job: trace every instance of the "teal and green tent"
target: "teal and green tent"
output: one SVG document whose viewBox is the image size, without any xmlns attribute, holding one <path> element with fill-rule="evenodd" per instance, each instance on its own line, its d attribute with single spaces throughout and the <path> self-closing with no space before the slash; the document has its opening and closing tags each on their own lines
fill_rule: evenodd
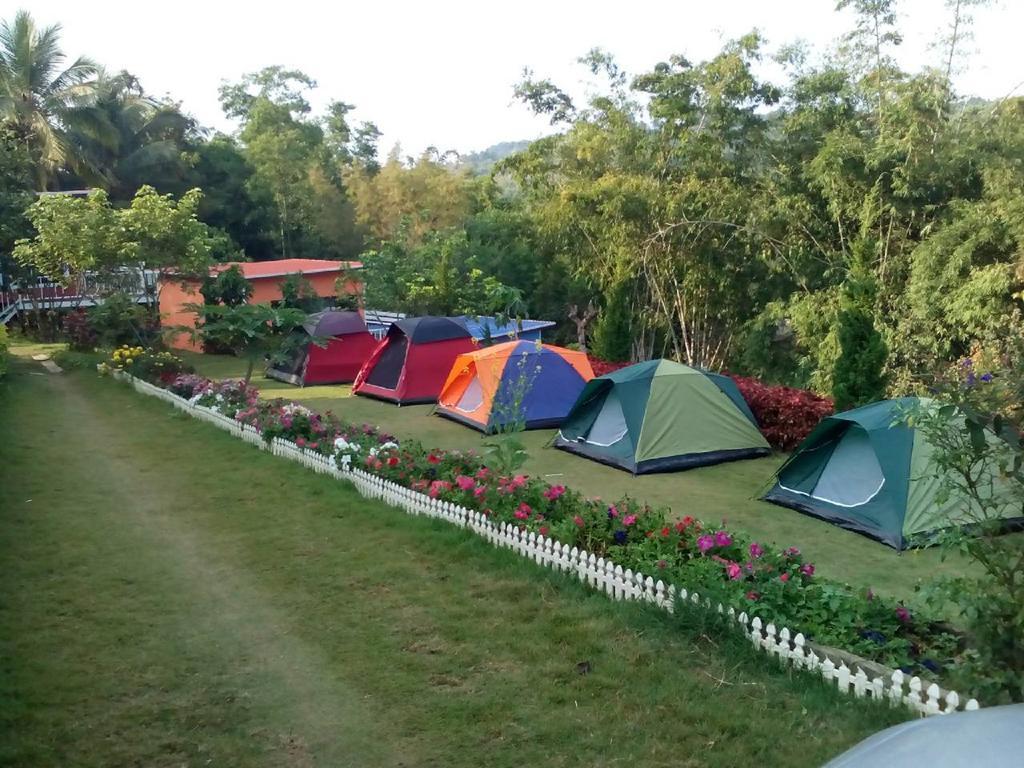
<svg viewBox="0 0 1024 768">
<path fill-rule="evenodd" d="M 930 466 L 932 448 L 922 433 L 905 423 L 907 416 L 930 401 L 909 397 L 878 402 L 823 419 L 778 471 L 773 487 L 762 498 L 866 535 L 900 550 L 913 544 L 927 543 L 931 535 L 942 529 L 972 523 L 965 498 L 940 492 L 941 482 Z M 998 478 L 993 477 L 993 488 L 1000 486 Z M 1007 517 L 1014 515 L 1007 506 Z"/>
<path fill-rule="evenodd" d="M 669 471 L 766 455 L 770 450 L 749 408 L 732 379 L 666 360 L 654 360 L 630 366 L 592 380 L 585 386 L 554 441 L 556 447 L 638 474 Z"/>
</svg>

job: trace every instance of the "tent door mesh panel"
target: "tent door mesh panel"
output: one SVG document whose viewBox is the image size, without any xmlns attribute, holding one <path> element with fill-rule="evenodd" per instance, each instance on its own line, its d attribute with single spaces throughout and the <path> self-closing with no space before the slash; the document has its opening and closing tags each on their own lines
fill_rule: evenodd
<svg viewBox="0 0 1024 768">
<path fill-rule="evenodd" d="M 381 354 L 375 366 L 366 379 L 367 384 L 387 389 L 396 389 L 403 369 L 408 345 L 408 337 L 403 335 L 388 344 Z"/>
<path fill-rule="evenodd" d="M 619 398 L 614 387 L 608 392 L 600 411 L 585 438 L 585 442 L 595 445 L 604 446 L 610 446 L 621 440 L 628 433 L 628 428 Z"/>
<path fill-rule="evenodd" d="M 838 506 L 855 507 L 865 504 L 876 496 L 885 483 L 885 478 L 867 433 L 863 428 L 854 427 L 847 430 L 834 449 L 811 494 L 813 498 Z"/>
<path fill-rule="evenodd" d="M 467 386 L 455 407 L 459 410 L 468 413 L 476 411 L 483 402 L 483 391 L 478 377 L 475 374 Z"/>
</svg>

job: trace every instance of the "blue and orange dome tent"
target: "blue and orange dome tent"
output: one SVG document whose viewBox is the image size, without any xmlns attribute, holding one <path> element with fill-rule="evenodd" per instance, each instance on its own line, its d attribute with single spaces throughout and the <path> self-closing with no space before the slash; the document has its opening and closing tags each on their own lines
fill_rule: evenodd
<svg viewBox="0 0 1024 768">
<path fill-rule="evenodd" d="M 533 341 L 512 341 L 459 355 L 456 359 L 438 399 L 437 413 L 443 416 L 488 433 L 522 420 L 527 429 L 554 427 L 562 423 L 584 387 L 595 376 L 586 354 Z"/>
</svg>

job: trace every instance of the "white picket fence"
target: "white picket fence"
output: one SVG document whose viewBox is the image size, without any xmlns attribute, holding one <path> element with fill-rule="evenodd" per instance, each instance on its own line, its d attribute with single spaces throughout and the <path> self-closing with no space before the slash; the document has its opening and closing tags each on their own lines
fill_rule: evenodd
<svg viewBox="0 0 1024 768">
<path fill-rule="evenodd" d="M 612 599 L 642 601 L 673 614 L 681 604 L 691 609 L 711 611 L 731 620 L 756 648 L 777 659 L 780 664 L 815 674 L 841 692 L 893 705 L 902 705 L 921 715 L 953 714 L 959 710 L 978 710 L 979 704 L 973 697 L 962 703 L 957 691 L 943 691 L 936 683 L 925 684 L 918 676 L 906 677 L 899 669 L 884 677 L 870 677 L 854 663 L 854 668 L 813 651 L 804 635 L 719 603 L 688 590 L 621 567 L 610 560 L 506 523 L 495 525 L 483 514 L 450 502 L 438 500 L 357 468 L 338 468 L 331 459 L 315 451 L 305 450 L 291 441 L 275 438 L 268 445 L 258 430 L 143 381 L 115 371 L 115 378 L 130 381 L 138 392 L 158 397 L 179 409 L 242 438 L 247 443 L 302 464 L 313 471 L 351 482 L 363 497 L 379 500 L 413 515 L 431 517 L 471 531 L 493 545 L 509 549 L 543 567 L 574 575 L 582 582 L 609 595 Z"/>
</svg>

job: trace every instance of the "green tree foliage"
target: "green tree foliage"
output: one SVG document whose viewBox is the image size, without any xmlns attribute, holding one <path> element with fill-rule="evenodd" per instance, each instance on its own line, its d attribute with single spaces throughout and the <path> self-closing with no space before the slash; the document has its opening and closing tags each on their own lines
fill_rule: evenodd
<svg viewBox="0 0 1024 768">
<path fill-rule="evenodd" d="M 310 118 L 309 92 L 317 83 L 304 73 L 275 66 L 247 75 L 238 83 L 223 86 L 219 94 L 226 114 L 243 122 L 239 137 L 252 172 L 245 185 L 252 198 L 272 201 L 275 219 L 274 239 L 277 256 L 284 258 L 303 257 L 317 258 L 351 256 L 359 251 L 360 238 L 355 228 L 354 212 L 341 179 L 342 164 L 351 162 L 352 154 L 346 147 L 350 137 L 345 117 L 350 105 L 333 103 L 325 122 Z M 355 150 L 366 153 L 365 146 Z"/>
<path fill-rule="evenodd" d="M 615 362 L 627 362 L 631 359 L 633 335 L 630 323 L 632 312 L 629 303 L 633 294 L 629 281 L 623 280 L 612 286 L 594 327 L 592 347 L 593 352 L 599 359 Z"/>
<path fill-rule="evenodd" d="M 148 269 L 171 270 L 183 275 L 205 274 L 210 255 L 210 231 L 195 215 L 202 193 L 193 189 L 176 202 L 170 195 L 162 195 L 145 186 L 133 199 L 129 208 L 113 208 L 105 191 L 97 190 L 84 197 L 57 195 L 41 197 L 28 208 L 27 215 L 37 232 L 33 238 L 18 240 L 13 254 L 16 261 L 55 281 L 66 285 L 75 284 L 100 295 L 122 290 L 120 277 L 128 270 Z"/>
<path fill-rule="evenodd" d="M 510 295 L 509 287 L 480 269 L 463 231 L 433 233 L 422 244 L 410 246 L 404 236 L 386 243 L 378 250 L 365 253 L 361 256 L 364 266 L 361 275 L 366 285 L 366 303 L 368 307 L 393 310 L 415 315 L 467 315 L 522 314 L 521 294 Z"/>
<path fill-rule="evenodd" d="M 68 132 L 73 128 L 83 128 L 92 121 L 91 98 L 97 67 L 90 59 L 80 57 L 65 66 L 66 58 L 59 45 L 60 24 L 40 29 L 27 11 L 18 11 L 12 22 L 0 24 L 0 119 L 27 148 L 34 166 L 36 188 L 40 190 L 51 188 L 59 169 L 81 167 L 82 160 Z"/>
<path fill-rule="evenodd" d="M 967 557 L 976 566 L 968 573 L 942 580 L 931 590 L 930 597 L 942 606 L 961 605 L 961 617 L 972 636 L 971 648 L 958 665 L 961 674 L 987 703 L 1024 702 L 1024 548 L 1018 536 L 1003 536 L 1005 519 L 1024 516 L 1024 446 L 1021 403 L 1024 392 L 1024 355 L 1017 355 L 1015 367 L 979 371 L 970 357 L 957 367 L 959 375 L 946 377 L 938 388 L 943 405 L 932 405 L 908 416 L 933 446 L 929 467 L 946 498 L 952 495 L 967 500 L 961 512 L 972 528 L 947 531 L 942 542 L 945 552 Z"/>
<path fill-rule="evenodd" d="M 200 291 L 205 303 L 210 305 L 221 304 L 231 307 L 235 307 L 245 303 L 251 298 L 254 289 L 250 281 L 246 279 L 239 265 L 232 265 L 213 276 L 209 275 L 204 278 Z"/>
<path fill-rule="evenodd" d="M 430 148 L 414 161 L 400 158 L 400 150 L 396 147 L 389 155 L 384 165 L 377 171 L 362 165 L 353 166 L 345 178 L 356 207 L 358 223 L 365 229 L 371 241 L 378 244 L 404 237 L 410 245 L 419 245 L 428 234 L 462 225 L 470 211 L 470 191 L 467 174 L 455 166 L 455 160 Z"/>
<path fill-rule="evenodd" d="M 229 351 L 247 361 L 247 368 L 244 380 L 248 385 L 256 365 L 262 361 L 279 362 L 287 358 L 297 346 L 309 343 L 309 337 L 300 337 L 292 332 L 307 319 L 307 313 L 299 309 L 284 307 L 276 307 L 266 304 L 241 304 L 233 307 L 223 304 L 187 305 L 188 310 L 196 313 L 199 323 L 195 326 L 180 326 L 169 330 L 173 334 L 186 333 L 195 341 Z"/>
<path fill-rule="evenodd" d="M 832 384 L 832 394 L 836 409 L 841 411 L 884 398 L 886 385 L 883 371 L 887 356 L 887 348 L 880 334 L 874 326 L 874 305 L 876 298 L 874 278 L 867 267 L 863 253 L 842 286 L 837 324 L 837 336 L 839 355 L 834 368 Z M 869 245 L 860 245 L 862 251 Z"/>
<path fill-rule="evenodd" d="M 311 283 L 301 272 L 287 275 L 281 286 L 281 292 L 282 296 L 281 305 L 290 308 L 300 309 L 308 313 L 318 311 L 324 308 L 324 301 L 316 292 Z"/>
</svg>

